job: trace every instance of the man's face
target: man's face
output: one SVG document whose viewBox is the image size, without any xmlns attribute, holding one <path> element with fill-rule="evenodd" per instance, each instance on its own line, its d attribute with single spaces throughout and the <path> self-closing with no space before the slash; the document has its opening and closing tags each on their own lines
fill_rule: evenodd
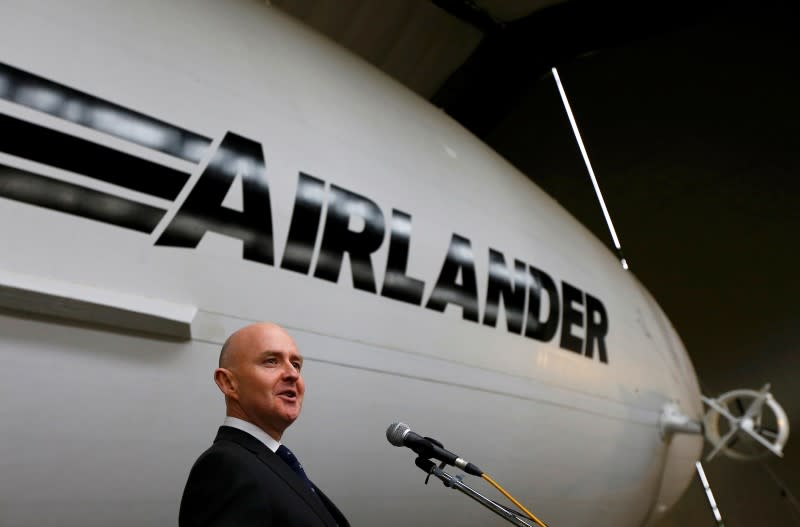
<svg viewBox="0 0 800 527">
<path fill-rule="evenodd" d="M 286 428 L 296 420 L 300 413 L 305 389 L 304 382 L 300 372 L 303 361 L 292 338 L 281 328 L 272 324 L 257 324 L 243 329 L 231 343 L 230 371 L 235 379 L 234 391 L 228 396 L 236 403 L 243 414 L 245 419 L 257 425 L 276 439 L 280 438 Z"/>
</svg>

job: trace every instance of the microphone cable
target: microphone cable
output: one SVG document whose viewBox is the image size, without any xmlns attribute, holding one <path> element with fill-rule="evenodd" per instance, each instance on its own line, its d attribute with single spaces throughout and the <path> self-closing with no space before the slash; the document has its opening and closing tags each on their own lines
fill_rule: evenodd
<svg viewBox="0 0 800 527">
<path fill-rule="evenodd" d="M 540 520 L 504 489 L 492 478 L 486 473 L 482 473 L 481 477 L 504 495 L 508 499 L 518 507 L 524 511 L 526 515 L 538 525 L 541 527 L 548 527 L 544 522 Z"/>
</svg>

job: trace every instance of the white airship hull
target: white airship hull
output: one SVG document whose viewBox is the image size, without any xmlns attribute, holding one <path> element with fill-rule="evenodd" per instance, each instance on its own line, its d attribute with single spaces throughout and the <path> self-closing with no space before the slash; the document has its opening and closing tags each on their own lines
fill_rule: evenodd
<svg viewBox="0 0 800 527">
<path fill-rule="evenodd" d="M 409 450 L 392 448 L 382 435 L 388 423 L 400 419 L 485 469 L 551 525 L 635 526 L 656 517 L 686 488 L 702 444 L 700 437 L 661 438 L 658 424 L 663 404 L 674 401 L 693 419 L 702 413 L 695 374 L 678 336 L 648 293 L 587 230 L 513 168 L 451 120 L 376 71 L 270 8 L 254 2 L 108 3 L 88 0 L 66 4 L 44 1 L 6 2 L 0 9 L 3 20 L 15 20 L 0 35 L 1 62 L 26 80 L 41 79 L 46 89 L 18 81 L 13 97 L 6 84 L 0 111 L 15 130 L 54 131 L 68 145 L 70 136 L 147 162 L 148 168 L 122 181 L 125 163 L 87 166 L 59 159 L 53 142 L 0 149 L 4 181 L 30 183 L 29 187 L 4 186 L 0 200 L 0 306 L 0 420 L 6 424 L 0 443 L 0 523 L 11 525 L 174 525 L 181 493 L 191 463 L 210 443 L 223 417 L 223 400 L 211 378 L 224 337 L 249 321 L 272 320 L 289 328 L 307 360 L 305 409 L 284 439 L 302 459 L 311 477 L 355 524 L 500 524 L 488 512 L 438 484 L 426 487 Z M 489 290 L 518 269 L 525 276 L 518 321 L 510 313 L 511 292 L 493 304 Z M 157 132 L 177 129 L 208 139 L 180 157 Z M 75 189 L 77 201 L 109 195 L 109 207 L 80 208 L 68 200 L 48 201 L 52 189 Z M 245 216 L 259 222 L 220 233 L 214 219 Z M 165 127 L 137 124 L 105 103 L 165 122 Z M 154 214 L 150 226 L 142 226 L 137 215 L 121 216 L 122 204 Z M 238 175 L 229 181 L 214 180 L 214 166 Z M 68 105 L 96 109 L 88 121 Z M 216 199 L 215 207 L 193 210 L 191 204 Z M 292 231 L 302 213 L 309 221 Z M 389 262 L 406 264 L 400 274 Z"/>
</svg>

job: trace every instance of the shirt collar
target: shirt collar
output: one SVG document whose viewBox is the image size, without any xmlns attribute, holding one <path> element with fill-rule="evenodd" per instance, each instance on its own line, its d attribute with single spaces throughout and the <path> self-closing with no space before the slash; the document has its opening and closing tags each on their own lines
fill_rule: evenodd
<svg viewBox="0 0 800 527">
<path fill-rule="evenodd" d="M 259 440 L 273 452 L 275 452 L 280 447 L 281 443 L 273 438 L 256 425 L 247 421 L 231 416 L 226 416 L 222 426 L 232 427 L 247 433 Z"/>
</svg>

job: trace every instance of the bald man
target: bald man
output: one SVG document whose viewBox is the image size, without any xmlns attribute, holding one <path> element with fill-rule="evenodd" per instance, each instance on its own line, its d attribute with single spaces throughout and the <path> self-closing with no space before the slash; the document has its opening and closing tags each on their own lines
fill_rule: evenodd
<svg viewBox="0 0 800 527">
<path fill-rule="evenodd" d="M 201 455 L 192 467 L 181 502 L 179 516 L 179 527 L 265 526 L 348 527 L 348 522 L 336 507 L 308 478 L 296 457 L 280 443 L 283 433 L 299 417 L 306 387 L 301 374 L 303 359 L 290 335 L 281 327 L 271 323 L 257 323 L 245 327 L 232 334 L 222 346 L 218 367 L 214 373 L 214 380 L 224 395 L 227 414 L 212 446 Z"/>
</svg>

